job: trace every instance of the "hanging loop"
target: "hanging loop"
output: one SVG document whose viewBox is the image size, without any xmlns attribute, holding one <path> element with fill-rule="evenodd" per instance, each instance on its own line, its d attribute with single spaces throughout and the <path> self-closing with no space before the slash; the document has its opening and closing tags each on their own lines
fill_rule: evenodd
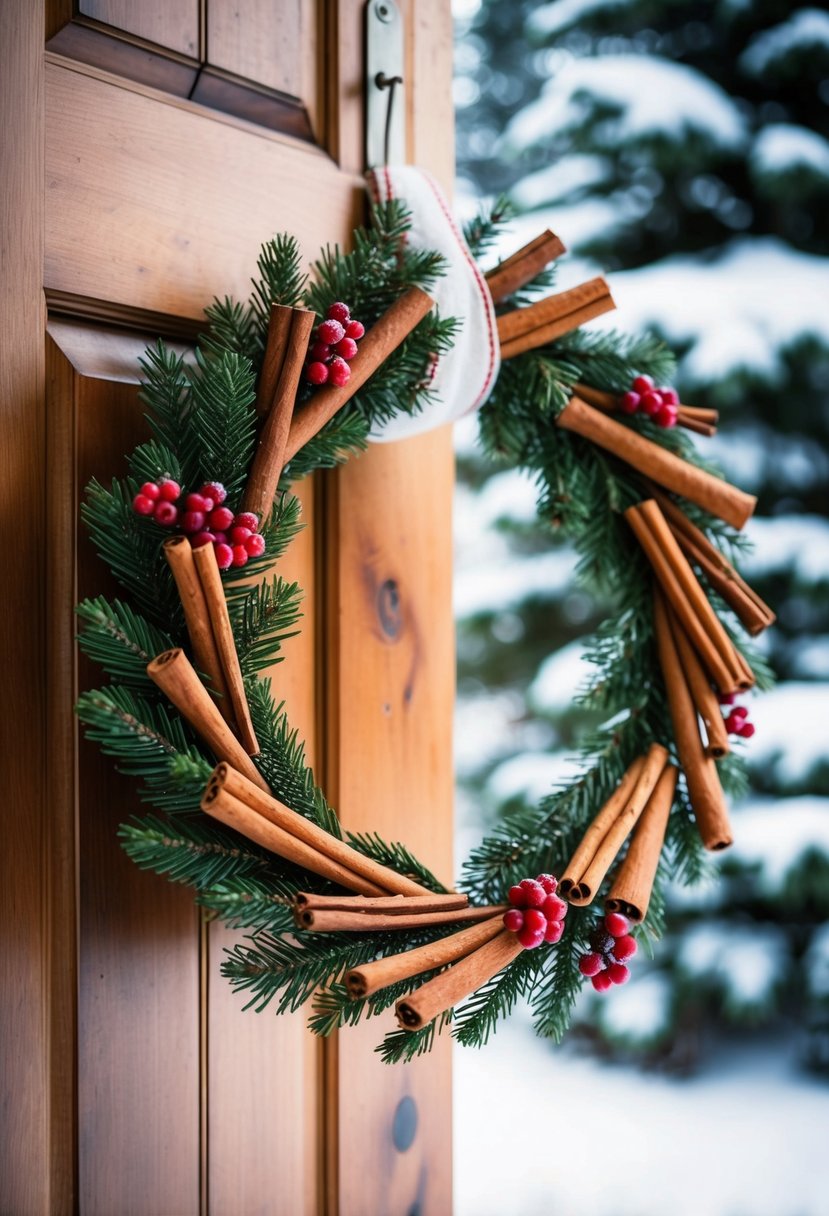
<svg viewBox="0 0 829 1216">
<path fill-rule="evenodd" d="M 402 76 L 397 75 L 389 77 L 381 71 L 375 78 L 375 83 L 380 90 L 388 89 L 388 96 L 383 141 L 383 164 L 387 166 L 390 162 L 390 145 L 396 85 L 404 83 Z"/>
</svg>

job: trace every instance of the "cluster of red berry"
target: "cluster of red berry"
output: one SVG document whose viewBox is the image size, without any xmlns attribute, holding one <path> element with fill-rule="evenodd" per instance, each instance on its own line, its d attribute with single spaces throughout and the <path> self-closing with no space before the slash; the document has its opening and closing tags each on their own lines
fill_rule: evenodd
<svg viewBox="0 0 829 1216">
<path fill-rule="evenodd" d="M 349 308 L 344 302 L 334 302 L 327 311 L 326 320 L 317 327 L 311 343 L 305 368 L 305 379 L 312 384 L 318 386 L 329 383 L 336 387 L 343 387 L 350 378 L 351 370 L 348 365 L 357 353 L 357 343 L 364 335 L 365 329 L 362 323 L 351 318 Z"/>
<path fill-rule="evenodd" d="M 618 913 L 608 913 L 599 927 L 591 933 L 589 940 L 592 950 L 579 958 L 579 971 L 586 977 L 590 978 L 594 989 L 599 992 L 607 991 L 612 985 L 625 983 L 629 978 L 629 969 L 623 962 L 635 955 L 637 948 L 636 940 L 629 933 L 630 925 L 628 919 Z"/>
<path fill-rule="evenodd" d="M 655 387 L 652 377 L 645 375 L 640 375 L 635 378 L 631 390 L 620 397 L 619 406 L 623 413 L 632 414 L 640 411 L 651 417 L 654 422 L 661 427 L 668 428 L 676 426 L 678 417 L 679 397 L 675 389 L 669 386 Z"/>
<path fill-rule="evenodd" d="M 194 548 L 210 543 L 214 545 L 217 563 L 220 569 L 244 566 L 250 558 L 255 558 L 264 554 L 266 545 L 264 536 L 258 532 L 259 521 L 257 516 L 250 512 L 236 513 L 224 506 L 227 494 L 220 482 L 204 483 L 198 491 L 184 496 L 179 483 L 169 478 L 154 482 L 145 482 L 133 500 L 133 511 L 144 516 L 152 516 L 159 525 L 170 528 L 178 525 L 185 534 L 189 535 Z"/>
<path fill-rule="evenodd" d="M 553 875 L 541 874 L 535 879 L 525 879 L 510 888 L 508 898 L 511 908 L 504 914 L 503 923 L 507 929 L 517 934 L 518 940 L 525 949 L 533 949 L 545 942 L 553 944 L 560 940 L 564 927 L 563 923 L 568 907 L 567 903 L 555 894 L 559 882 Z"/>
<path fill-rule="evenodd" d="M 734 705 L 737 695 L 736 691 L 725 694 L 720 694 L 718 699 L 721 705 L 732 707 L 730 712 L 725 718 L 725 726 L 728 733 L 745 738 L 751 738 L 755 732 L 755 725 L 748 719 L 749 711 L 745 706 Z"/>
</svg>

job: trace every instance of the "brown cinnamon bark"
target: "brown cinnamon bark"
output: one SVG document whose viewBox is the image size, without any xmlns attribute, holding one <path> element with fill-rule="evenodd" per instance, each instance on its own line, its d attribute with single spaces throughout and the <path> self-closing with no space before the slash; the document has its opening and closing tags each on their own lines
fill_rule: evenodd
<svg viewBox="0 0 829 1216">
<path fill-rule="evenodd" d="M 243 501 L 244 510 L 255 513 L 262 524 L 271 512 L 285 460 L 285 453 L 299 382 L 315 319 L 315 313 L 301 309 L 292 309 L 290 329 L 282 363 L 272 397 L 272 402 L 261 432 L 245 490 Z"/>
<path fill-rule="evenodd" d="M 507 360 L 549 343 L 595 318 L 616 308 L 612 296 L 608 293 L 557 319 L 521 334 L 515 338 L 503 343 L 500 351 L 502 360 Z"/>
<path fill-rule="evenodd" d="M 580 382 L 573 384 L 573 392 L 581 399 L 596 409 L 606 413 L 611 413 L 618 409 L 619 399 L 617 395 L 593 387 Z"/>
<path fill-rule="evenodd" d="M 704 724 L 707 738 L 706 753 L 716 759 L 720 758 L 730 751 L 729 739 L 720 705 L 701 663 L 682 626 L 673 611 L 669 608 L 669 619 L 680 662 L 693 700 L 696 712 Z"/>
<path fill-rule="evenodd" d="M 431 896 L 429 890 L 409 877 L 373 860 L 281 803 L 268 792 L 264 792 L 229 764 L 220 764 L 213 771 L 206 792 L 214 788 L 223 788 L 276 826 L 293 835 L 314 849 L 367 880 L 380 892 L 408 896 Z"/>
<path fill-rule="evenodd" d="M 398 895 L 370 897 L 334 895 L 323 895 L 311 892 L 298 892 L 294 899 L 295 907 L 302 911 L 334 911 L 372 914 L 418 914 L 460 909 L 468 907 L 468 895 L 453 893 L 432 893 L 409 896 Z"/>
<path fill-rule="evenodd" d="M 546 231 L 488 272 L 485 277 L 494 302 L 499 303 L 527 284 L 551 262 L 567 251 L 559 238 L 550 231 Z"/>
<path fill-rule="evenodd" d="M 638 924 L 646 916 L 676 786 L 677 768 L 669 764 L 664 769 L 637 825 L 625 858 L 614 880 L 604 906 L 607 912 L 619 912 Z"/>
<path fill-rule="evenodd" d="M 684 407 L 680 407 L 677 412 L 677 424 L 690 431 L 701 435 L 705 437 L 713 437 L 717 432 L 716 426 L 702 421 L 690 415 L 685 411 Z"/>
<path fill-rule="evenodd" d="M 297 907 L 293 915 L 297 926 L 306 930 L 318 932 L 382 932 L 400 930 L 409 930 L 436 925 L 474 922 L 504 913 L 508 910 L 508 905 L 457 908 L 433 911 L 392 913 L 373 912 L 362 910 L 329 910 Z"/>
<path fill-rule="evenodd" d="M 723 694 L 739 688 L 750 687 L 754 677 L 747 670 L 676 541 L 655 500 L 650 499 L 625 510 L 625 516 L 643 548 L 663 591 L 685 630 L 711 680 Z"/>
<path fill-rule="evenodd" d="M 359 390 L 388 357 L 418 325 L 434 305 L 434 301 L 419 288 L 413 287 L 406 291 L 367 332 L 359 344 L 358 351 L 350 365 L 350 379 L 344 387 L 325 386 L 317 390 L 310 401 L 294 413 L 284 454 L 284 463 L 288 462 Z"/>
<path fill-rule="evenodd" d="M 246 776 L 249 781 L 268 793 L 268 786 L 239 742 L 228 726 L 186 655 L 181 649 L 173 649 L 162 653 L 151 661 L 147 668 L 148 675 L 167 696 L 193 728 L 205 741 L 219 760 L 227 761 Z"/>
<path fill-rule="evenodd" d="M 684 414 L 700 422 L 703 422 L 716 427 L 719 420 L 719 414 L 717 410 L 709 408 L 689 406 L 683 403 L 679 405 L 679 410 Z"/>
<path fill-rule="evenodd" d="M 554 294 L 525 307 L 514 309 L 499 316 L 497 320 L 498 335 L 502 347 L 525 334 L 570 315 L 590 304 L 610 296 L 610 290 L 606 280 L 599 276 L 566 291 Z"/>
<path fill-rule="evenodd" d="M 467 997 L 516 959 L 523 949 L 515 934 L 503 929 L 498 935 L 396 1003 L 396 1015 L 402 1029 L 417 1030 Z"/>
<path fill-rule="evenodd" d="M 272 403 L 287 349 L 291 327 L 293 310 L 287 306 L 272 303 L 256 401 L 256 413 L 263 417 L 269 412 Z"/>
<path fill-rule="evenodd" d="M 465 957 L 498 935 L 503 929 L 503 918 L 499 915 L 480 923 L 453 933 L 437 941 L 385 958 L 365 964 L 346 973 L 344 982 L 351 996 L 355 999 L 368 996 L 385 988 L 426 971 L 436 970 Z"/>
<path fill-rule="evenodd" d="M 574 396 L 555 421 L 557 425 L 578 434 L 610 452 L 662 486 L 688 499 L 737 528 L 741 528 L 754 510 L 756 499 L 684 460 L 621 423 L 588 405 Z"/>
<path fill-rule="evenodd" d="M 641 815 L 668 760 L 668 752 L 664 746 L 654 743 L 650 747 L 633 790 L 613 821 L 580 879 L 577 888 L 572 889 L 567 897 L 569 902 L 577 906 L 585 906 L 591 902 L 605 877 L 624 842 Z"/>
<path fill-rule="evenodd" d="M 200 804 L 203 811 L 264 848 L 289 862 L 358 893 L 369 895 L 383 894 L 381 889 L 268 821 L 226 790 L 219 787 L 208 786 Z"/>
<path fill-rule="evenodd" d="M 165 557 L 171 569 L 180 597 L 196 666 L 210 680 L 210 690 L 215 693 L 220 713 L 230 725 L 234 725 L 233 707 L 230 702 L 203 590 L 195 565 L 190 541 L 188 537 L 182 535 L 170 537 L 162 546 Z"/>
<path fill-rule="evenodd" d="M 679 759 L 685 775 L 689 798 L 701 837 L 706 848 L 719 851 L 729 846 L 733 840 L 722 790 L 715 761 L 705 753 L 699 733 L 694 703 L 680 661 L 663 596 L 656 590 L 654 602 L 654 622 L 660 662 L 664 678 Z"/>
<path fill-rule="evenodd" d="M 260 749 L 255 735 L 242 674 L 227 606 L 226 596 L 213 545 L 207 544 L 193 550 L 194 562 L 203 591 L 220 662 L 241 743 L 248 755 L 257 755 Z"/>
<path fill-rule="evenodd" d="M 564 898 L 568 898 L 573 891 L 577 897 L 582 894 L 579 885 L 581 877 L 593 858 L 611 826 L 635 789 L 645 763 L 645 756 L 640 756 L 633 761 L 624 774 L 619 784 L 591 822 L 560 880 L 558 893 Z"/>
</svg>

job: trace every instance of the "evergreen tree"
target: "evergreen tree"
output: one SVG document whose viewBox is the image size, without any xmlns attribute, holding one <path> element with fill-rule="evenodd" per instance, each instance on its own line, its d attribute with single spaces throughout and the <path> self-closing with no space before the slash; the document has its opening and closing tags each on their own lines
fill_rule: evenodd
<svg viewBox="0 0 829 1216">
<path fill-rule="evenodd" d="M 612 271 L 633 329 L 643 319 L 681 350 L 677 381 L 684 400 L 721 408 L 725 441 L 700 441 L 760 502 L 753 534 L 758 549 L 746 572 L 780 617 L 764 644 L 781 685 L 756 711 L 758 732 L 747 751 L 754 791 L 747 807 L 735 815 L 736 847 L 720 866 L 727 880 L 718 892 L 676 902 L 668 919 L 672 929 L 650 974 L 596 1005 L 601 1026 L 619 1049 L 666 1055 L 676 1067 L 691 1066 L 700 1024 L 714 1026 L 723 1020 L 771 1023 L 802 1014 L 806 1059 L 816 1067 L 829 1067 L 829 937 L 818 929 L 829 908 L 829 774 L 815 726 L 825 715 L 829 661 L 827 474 L 829 470 L 829 332 L 816 286 L 826 278 L 829 233 L 822 222 L 829 200 L 829 16 L 815 8 L 794 9 L 781 1 L 558 0 L 550 3 L 484 1 L 458 5 L 458 138 L 460 179 L 480 195 L 507 191 L 520 213 L 514 244 L 550 225 L 578 255 Z M 460 544 L 476 526 L 479 549 L 497 572 L 497 582 L 460 567 L 460 725 L 475 718 L 477 738 L 493 737 L 486 758 L 460 756 L 465 786 L 494 813 L 535 801 L 566 773 L 562 760 L 596 723 L 588 711 L 570 706 L 576 684 L 588 675 L 576 638 L 599 623 L 607 606 L 572 589 L 574 558 L 534 525 L 532 486 L 513 473 L 497 473 L 461 442 Z M 648 1021 L 639 1016 L 641 993 L 652 998 Z"/>
</svg>

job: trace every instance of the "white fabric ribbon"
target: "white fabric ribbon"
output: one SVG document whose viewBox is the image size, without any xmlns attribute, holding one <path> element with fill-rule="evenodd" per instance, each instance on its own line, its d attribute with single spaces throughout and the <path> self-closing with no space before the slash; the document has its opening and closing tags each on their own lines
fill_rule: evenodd
<svg viewBox="0 0 829 1216">
<path fill-rule="evenodd" d="M 486 283 L 454 219 L 444 194 L 429 174 L 413 166 L 391 166 L 371 170 L 367 176 L 369 188 L 375 201 L 402 200 L 411 214 L 411 227 L 406 239 L 411 246 L 441 252 L 449 266 L 430 290 L 441 316 L 456 318 L 459 324 L 451 350 L 436 360 L 432 377 L 432 397 L 416 415 L 399 414 L 370 433 L 371 442 L 390 442 L 420 434 L 451 422 L 480 407 L 490 395 L 500 367 L 500 353 L 493 302 Z"/>
</svg>

